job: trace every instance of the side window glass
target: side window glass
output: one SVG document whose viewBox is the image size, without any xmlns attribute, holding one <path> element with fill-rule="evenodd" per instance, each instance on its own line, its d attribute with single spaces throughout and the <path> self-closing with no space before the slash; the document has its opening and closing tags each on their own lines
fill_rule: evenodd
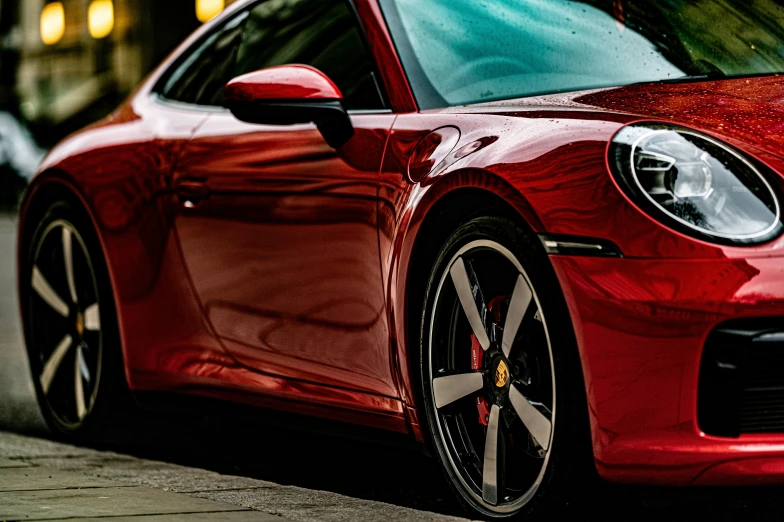
<svg viewBox="0 0 784 522">
<path fill-rule="evenodd" d="M 346 108 L 356 110 L 372 110 L 385 108 L 374 63 L 361 34 L 358 22 L 347 0 L 269 0 L 252 9 L 247 17 L 237 55 L 237 75 L 269 67 L 287 64 L 303 64 L 312 66 L 324 72 L 342 91 Z"/>
<path fill-rule="evenodd" d="M 234 77 L 237 50 L 242 36 L 243 24 L 247 17 L 247 12 L 232 19 L 211 35 L 176 68 L 166 81 L 159 93 L 166 99 L 185 103 L 210 106 L 222 106 L 224 87 Z"/>
</svg>

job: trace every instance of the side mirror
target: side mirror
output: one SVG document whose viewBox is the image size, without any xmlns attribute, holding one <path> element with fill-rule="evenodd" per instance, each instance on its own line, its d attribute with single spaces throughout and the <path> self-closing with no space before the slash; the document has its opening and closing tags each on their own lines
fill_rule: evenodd
<svg viewBox="0 0 784 522">
<path fill-rule="evenodd" d="M 265 69 L 240 76 L 229 82 L 225 88 L 225 104 L 236 118 L 245 122 L 259 124 L 284 125 L 314 122 L 330 146 L 336 149 L 343 145 L 353 136 L 355 132 L 348 115 L 342 104 L 342 94 L 335 84 L 325 75 L 315 68 L 304 65 L 285 65 Z"/>
</svg>

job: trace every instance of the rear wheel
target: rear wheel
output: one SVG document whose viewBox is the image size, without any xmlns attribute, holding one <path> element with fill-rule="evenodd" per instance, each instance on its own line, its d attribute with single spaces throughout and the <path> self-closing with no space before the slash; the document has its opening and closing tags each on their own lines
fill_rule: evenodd
<svg viewBox="0 0 784 522">
<path fill-rule="evenodd" d="M 560 293 L 539 254 L 522 230 L 506 218 L 478 218 L 459 228 L 443 246 L 430 278 L 422 327 L 422 378 L 428 424 L 436 450 L 449 480 L 462 503 L 476 514 L 494 518 L 507 518 L 526 512 L 563 494 L 566 487 L 554 478 L 555 461 L 564 459 L 579 446 L 572 439 L 586 433 L 573 427 L 586 403 L 580 401 L 582 381 L 579 370 L 575 371 L 576 354 Z"/>
<path fill-rule="evenodd" d="M 25 334 L 33 381 L 42 413 L 49 426 L 55 433 L 73 438 L 92 438 L 109 424 L 113 407 L 120 404 L 109 404 L 126 389 L 121 369 L 119 339 L 113 301 L 106 268 L 96 236 L 87 217 L 67 202 L 59 202 L 50 207 L 26 244 L 27 258 L 21 276 L 20 290 L 23 294 Z"/>
</svg>

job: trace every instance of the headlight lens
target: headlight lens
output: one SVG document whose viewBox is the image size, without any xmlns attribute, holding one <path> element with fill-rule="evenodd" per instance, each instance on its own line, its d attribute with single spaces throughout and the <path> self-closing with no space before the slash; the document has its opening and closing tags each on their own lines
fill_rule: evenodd
<svg viewBox="0 0 784 522">
<path fill-rule="evenodd" d="M 654 215 L 663 213 L 668 225 L 700 238 L 725 243 L 749 244 L 767 241 L 780 234 L 782 230 L 779 202 L 774 190 L 755 166 L 727 146 L 713 139 L 684 128 L 666 125 L 636 124 L 622 128 L 614 137 L 610 147 L 609 162 L 621 184 L 639 205 Z"/>
</svg>

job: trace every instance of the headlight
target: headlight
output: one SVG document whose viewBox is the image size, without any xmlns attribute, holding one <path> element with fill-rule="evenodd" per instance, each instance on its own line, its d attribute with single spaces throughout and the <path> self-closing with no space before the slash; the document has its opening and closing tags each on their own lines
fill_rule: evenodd
<svg viewBox="0 0 784 522">
<path fill-rule="evenodd" d="M 782 228 L 779 201 L 773 189 L 757 168 L 729 147 L 713 139 L 684 128 L 661 124 L 635 124 L 622 128 L 612 140 L 609 151 L 609 163 L 624 190 L 645 210 L 668 225 L 692 236 L 715 242 L 735 244 L 761 243 L 780 235 Z"/>
</svg>

